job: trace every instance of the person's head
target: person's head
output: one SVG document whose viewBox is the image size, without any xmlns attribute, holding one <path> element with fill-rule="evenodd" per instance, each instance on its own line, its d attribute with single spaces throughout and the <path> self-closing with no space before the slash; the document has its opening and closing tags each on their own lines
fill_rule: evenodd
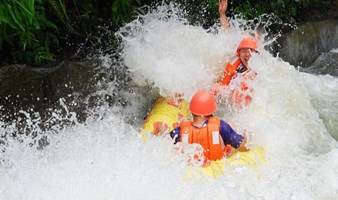
<svg viewBox="0 0 338 200">
<path fill-rule="evenodd" d="M 256 39 L 255 39 L 251 37 L 244 37 L 239 44 L 236 52 L 238 57 L 239 57 L 243 65 L 248 66 L 248 62 L 251 57 L 252 53 L 255 52 L 259 52 L 255 49 L 257 49 L 257 43 Z"/>
<path fill-rule="evenodd" d="M 194 118 L 195 119 L 208 118 L 213 115 L 217 108 L 217 104 L 214 95 L 213 95 L 208 92 L 204 90 L 198 90 L 193 96 L 190 102 L 190 110 Z"/>
</svg>

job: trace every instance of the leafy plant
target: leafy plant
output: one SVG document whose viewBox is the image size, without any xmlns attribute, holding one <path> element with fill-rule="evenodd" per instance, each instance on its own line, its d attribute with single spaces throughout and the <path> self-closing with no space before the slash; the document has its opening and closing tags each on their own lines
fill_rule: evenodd
<svg viewBox="0 0 338 200">
<path fill-rule="evenodd" d="M 0 0 L 0 51 L 7 54 L 6 56 L 9 63 L 28 63 L 39 64 L 53 60 L 58 51 L 68 48 L 67 42 L 77 44 L 86 43 L 83 45 L 94 46 L 100 41 L 103 45 L 102 38 L 102 33 L 105 29 L 106 25 L 111 24 L 110 29 L 116 30 L 124 23 L 128 22 L 134 18 L 141 7 L 145 5 L 154 5 L 162 3 L 162 1 L 154 0 L 98 0 L 94 1 L 90 0 L 50 0 Z M 229 15 L 241 13 L 246 18 L 251 19 L 266 13 L 273 13 L 284 22 L 295 22 L 307 8 L 316 8 L 319 12 L 329 5 L 335 0 L 277 0 L 273 1 L 265 0 L 229 0 Z M 218 0 L 162 0 L 165 2 L 173 2 L 177 3 L 183 7 L 187 14 L 187 19 L 194 24 L 200 24 L 206 27 L 210 26 L 218 21 Z"/>
<path fill-rule="evenodd" d="M 113 26 L 117 27 L 124 23 L 129 21 L 133 19 L 137 14 L 139 8 L 146 5 L 149 6 L 158 4 L 163 2 L 156 0 L 113 0 L 111 12 Z"/>
<path fill-rule="evenodd" d="M 328 6 L 332 0 L 297 0 L 299 1 L 293 0 L 278 0 L 274 1 L 266 0 L 240 0 L 236 1 L 231 1 L 231 8 L 233 12 L 237 13 L 241 13 L 244 17 L 249 18 L 253 18 L 263 14 L 268 13 L 268 14 L 272 13 L 284 22 L 289 22 L 293 23 L 297 21 L 303 12 L 309 8 L 316 9 L 318 7 L 322 9 Z"/>
<path fill-rule="evenodd" d="M 58 29 L 56 23 L 48 19 L 46 12 L 47 4 L 51 7 L 57 15 L 59 20 L 63 23 L 70 29 L 69 21 L 65 6 L 62 0 L 0 0 L 0 47 L 6 46 L 13 63 L 22 63 L 20 62 L 29 63 L 40 64 L 54 59 L 54 54 L 52 53 L 59 45 L 57 34 Z"/>
<path fill-rule="evenodd" d="M 0 34 L 0 44 L 1 48 L 6 42 L 11 52 L 11 57 L 18 62 L 32 62 L 41 63 L 48 60 L 52 60 L 53 56 L 50 52 L 50 47 L 55 44 L 55 37 L 48 32 L 44 32 L 46 29 L 57 30 L 57 26 L 46 18 L 43 7 L 43 2 L 38 0 L 8 0 L 6 1 L 2 0 L 0 3 L 0 25 L 1 29 Z"/>
</svg>

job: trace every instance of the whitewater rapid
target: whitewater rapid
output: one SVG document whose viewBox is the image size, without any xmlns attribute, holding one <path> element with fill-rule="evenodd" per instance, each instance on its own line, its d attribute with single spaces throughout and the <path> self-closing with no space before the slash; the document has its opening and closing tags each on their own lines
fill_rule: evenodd
<svg viewBox="0 0 338 200">
<path fill-rule="evenodd" d="M 260 41 L 259 54 L 254 55 L 250 61 L 250 67 L 258 73 L 253 85 L 255 91 L 253 100 L 250 106 L 242 110 L 233 110 L 221 109 L 218 115 L 229 121 L 239 133 L 245 129 L 252 133 L 252 144 L 265 147 L 267 162 L 257 170 L 243 169 L 227 169 L 225 175 L 217 179 L 202 177 L 190 180 L 183 179 L 187 165 L 173 152 L 171 139 L 167 137 L 155 137 L 144 143 L 139 137 L 140 123 L 127 123 L 125 119 L 132 113 L 145 112 L 143 105 L 149 103 L 148 90 L 127 94 L 130 104 L 126 107 L 113 108 L 104 107 L 94 110 L 101 118 L 89 117 L 86 122 L 59 130 L 58 134 L 48 134 L 49 145 L 41 150 L 36 149 L 37 145 L 29 145 L 32 139 L 22 136 L 22 143 L 16 139 L 8 138 L 1 154 L 0 169 L 0 200 L 49 200 L 72 199 L 76 200 L 139 199 L 291 199 L 338 199 L 338 146 L 332 135 L 337 135 L 338 107 L 337 78 L 330 76 L 320 76 L 302 73 L 289 64 L 263 50 L 264 42 Z M 206 30 L 199 26 L 193 26 L 188 23 L 177 8 L 162 6 L 130 23 L 120 30 L 123 64 L 128 67 L 136 84 L 141 85 L 149 84 L 158 89 L 163 96 L 177 91 L 183 92 L 187 100 L 197 88 L 209 88 L 222 70 L 225 62 L 233 56 L 236 46 L 242 37 L 249 34 L 236 26 L 226 31 L 217 28 L 210 30 Z M 9 132 L 16 127 L 1 126 L 0 132 Z"/>
</svg>

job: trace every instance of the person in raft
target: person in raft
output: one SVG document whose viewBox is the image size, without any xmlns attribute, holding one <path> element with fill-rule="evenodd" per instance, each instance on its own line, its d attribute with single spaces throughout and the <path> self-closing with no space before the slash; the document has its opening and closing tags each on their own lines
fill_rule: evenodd
<svg viewBox="0 0 338 200">
<path fill-rule="evenodd" d="M 230 145 L 234 148 L 240 151 L 245 151 L 249 150 L 246 146 L 247 138 L 246 134 L 243 136 L 234 131 L 229 124 L 213 115 L 217 108 L 217 104 L 214 95 L 204 90 L 198 90 L 193 96 L 190 102 L 189 108 L 193 116 L 193 121 L 182 121 L 179 126 L 170 132 L 170 136 L 174 139 L 174 143 L 182 142 L 184 144 L 196 144 L 202 145 L 204 157 L 204 164 L 206 164 L 210 161 L 214 161 L 222 159 L 227 154 L 230 149 L 226 148 Z"/>
<path fill-rule="evenodd" d="M 253 53 L 258 53 L 257 48 L 257 41 L 255 38 L 248 36 L 250 37 L 244 37 L 240 42 L 236 50 L 236 55 L 232 61 L 228 63 L 226 63 L 223 74 L 219 79 L 212 89 L 213 93 L 217 95 L 220 89 L 220 88 L 228 86 L 230 82 L 240 75 L 243 77 L 243 80 L 252 80 L 256 77 L 256 72 L 254 72 L 249 68 L 248 63 Z M 248 105 L 251 101 L 252 91 L 248 86 L 248 85 L 245 81 L 241 81 L 239 89 L 235 90 L 231 97 L 233 102 L 237 105 L 242 104 Z M 227 0 L 219 0 L 219 6 L 220 22 L 224 29 L 229 29 L 229 20 L 226 16 L 225 12 L 226 13 L 228 2 Z"/>
</svg>

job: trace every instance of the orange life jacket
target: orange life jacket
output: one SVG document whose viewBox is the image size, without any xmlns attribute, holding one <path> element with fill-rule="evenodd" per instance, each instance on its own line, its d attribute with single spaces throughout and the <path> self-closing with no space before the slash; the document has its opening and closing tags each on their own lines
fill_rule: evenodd
<svg viewBox="0 0 338 200">
<path fill-rule="evenodd" d="M 193 143 L 200 144 L 203 148 L 203 152 L 205 157 L 205 161 L 212 161 L 219 160 L 223 158 L 226 152 L 222 137 L 219 132 L 220 128 L 220 119 L 215 117 L 211 117 L 208 121 L 207 125 L 201 128 L 194 127 L 192 124 L 192 121 L 187 121 L 181 122 L 180 127 L 180 139 L 182 143 L 191 144 L 195 144 Z"/>
<path fill-rule="evenodd" d="M 224 70 L 224 74 L 222 79 L 220 81 L 221 84 L 225 86 L 229 85 L 229 84 L 233 77 L 237 74 L 237 70 L 239 67 L 241 63 L 241 61 L 238 57 L 237 60 L 231 64 L 232 63 L 228 63 L 225 68 Z"/>
<path fill-rule="evenodd" d="M 251 73 L 245 75 L 244 80 L 240 83 L 240 87 L 234 90 L 231 96 L 232 102 L 237 106 L 242 107 L 243 105 L 247 106 L 251 103 L 253 90 L 251 87 L 249 87 L 245 80 L 253 80 L 255 78 L 256 74 L 255 72 Z M 238 57 L 232 64 L 230 63 L 227 64 L 224 70 L 224 74 L 222 80 L 221 78 L 220 84 L 225 85 L 223 86 L 228 86 L 232 79 L 236 76 L 238 72 L 237 71 L 241 65 L 241 61 Z"/>
</svg>

